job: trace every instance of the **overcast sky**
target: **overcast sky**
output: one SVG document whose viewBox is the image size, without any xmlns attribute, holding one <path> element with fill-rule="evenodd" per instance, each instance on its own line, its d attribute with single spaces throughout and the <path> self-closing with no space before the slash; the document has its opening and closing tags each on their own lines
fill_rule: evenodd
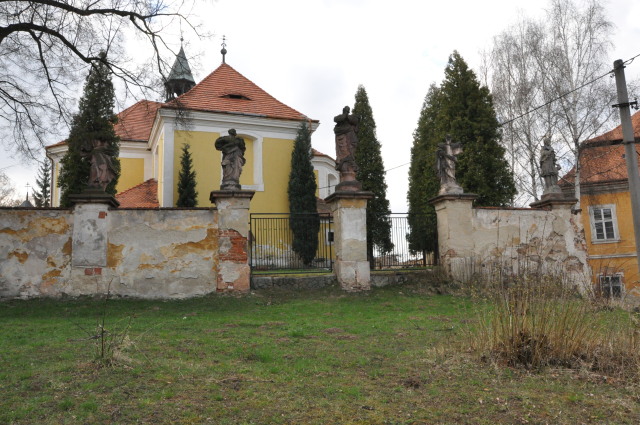
<svg viewBox="0 0 640 425">
<path fill-rule="evenodd" d="M 355 93 L 360 83 L 366 88 L 377 126 L 377 136 L 382 145 L 382 155 L 387 172 L 388 196 L 393 212 L 407 212 L 406 198 L 412 134 L 416 126 L 423 100 L 430 84 L 442 82 L 448 57 L 456 49 L 474 70 L 478 69 L 481 49 L 489 49 L 493 36 L 515 22 L 520 14 L 533 17 L 542 16 L 548 0 L 466 0 L 435 2 L 411 0 L 384 1 L 364 0 L 220 0 L 208 2 L 196 9 L 206 28 L 216 36 L 203 43 L 185 29 L 185 50 L 191 61 L 195 79 L 199 81 L 220 65 L 222 35 L 227 39 L 227 63 L 276 98 L 321 123 L 312 138 L 313 147 L 334 157 L 333 117 L 346 105 L 353 106 Z M 612 39 L 615 44 L 610 60 L 630 58 L 640 53 L 640 0 L 612 0 L 604 3 L 610 18 L 617 27 Z M 29 167 L 5 156 L 0 162 L 0 169 L 4 168 L 24 196 L 26 182 L 34 186 L 37 165 Z M 626 68 L 627 80 L 640 77 L 640 58 Z M 179 48 L 180 29 L 167 30 L 168 38 Z"/>
</svg>

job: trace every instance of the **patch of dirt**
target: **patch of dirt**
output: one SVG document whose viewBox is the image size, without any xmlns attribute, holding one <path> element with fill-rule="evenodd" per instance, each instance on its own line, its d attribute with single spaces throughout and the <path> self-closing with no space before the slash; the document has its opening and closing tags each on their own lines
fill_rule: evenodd
<svg viewBox="0 0 640 425">
<path fill-rule="evenodd" d="M 351 334 L 345 334 L 343 335 L 338 335 L 336 338 L 336 339 L 341 340 L 354 340 L 358 338 L 358 336 Z"/>
<path fill-rule="evenodd" d="M 335 328 L 335 327 L 333 328 L 328 328 L 323 331 L 324 332 L 328 334 L 344 333 L 344 330 L 340 328 Z"/>
<path fill-rule="evenodd" d="M 417 376 L 413 376 L 405 379 L 401 381 L 402 385 L 406 387 L 407 388 L 417 389 L 421 387 L 424 383 L 423 379 Z"/>
</svg>

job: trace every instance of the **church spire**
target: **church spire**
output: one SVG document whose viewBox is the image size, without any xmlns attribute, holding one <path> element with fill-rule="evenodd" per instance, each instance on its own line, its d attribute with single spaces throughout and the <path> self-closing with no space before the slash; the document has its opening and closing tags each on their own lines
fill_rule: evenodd
<svg viewBox="0 0 640 425">
<path fill-rule="evenodd" d="M 195 81 L 192 75 L 182 44 L 182 37 L 181 39 L 181 47 L 172 68 L 168 78 L 164 85 L 165 85 L 165 100 L 168 101 L 185 93 L 195 86 Z"/>
<path fill-rule="evenodd" d="M 226 61 L 225 57 L 227 52 L 226 47 L 226 36 L 223 35 L 223 40 L 221 45 L 222 47 L 221 51 L 222 57 L 222 63 L 226 65 Z"/>
</svg>

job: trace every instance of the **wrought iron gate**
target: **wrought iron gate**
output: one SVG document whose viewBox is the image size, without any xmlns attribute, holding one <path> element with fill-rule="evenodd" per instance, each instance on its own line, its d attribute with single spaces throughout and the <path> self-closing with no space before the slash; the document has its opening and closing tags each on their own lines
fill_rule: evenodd
<svg viewBox="0 0 640 425">
<path fill-rule="evenodd" d="M 324 213 L 306 214 L 275 213 L 251 213 L 250 218 L 250 227 L 249 250 L 250 264 L 252 271 L 267 271 L 290 272 L 294 273 L 303 270 L 307 272 L 324 272 L 332 269 L 334 259 L 333 244 L 332 215 Z M 314 258 L 306 262 L 294 251 L 294 236 L 290 226 L 293 219 L 300 225 L 313 228 L 319 220 L 319 228 L 317 234 L 317 244 Z M 312 243 L 313 237 L 309 237 L 307 241 Z"/>
</svg>

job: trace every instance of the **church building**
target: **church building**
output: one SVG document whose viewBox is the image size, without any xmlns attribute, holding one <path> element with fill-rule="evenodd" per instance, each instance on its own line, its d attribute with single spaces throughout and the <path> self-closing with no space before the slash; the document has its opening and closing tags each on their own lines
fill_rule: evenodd
<svg viewBox="0 0 640 425">
<path fill-rule="evenodd" d="M 222 64 L 196 85 L 182 47 L 165 84 L 165 102 L 141 100 L 118 114 L 116 132 L 120 139 L 121 174 L 118 182 L 116 198 L 123 208 L 175 207 L 178 196 L 177 187 L 182 149 L 185 144 L 189 145 L 196 174 L 198 207 L 210 207 L 209 193 L 220 188 L 222 176 L 221 153 L 215 149 L 214 143 L 217 138 L 228 134 L 232 127 L 246 143 L 245 163 L 240 179 L 242 189 L 256 192 L 251 204 L 251 212 L 289 212 L 287 190 L 294 140 L 301 123 L 309 125 L 312 133 L 318 127 L 319 122 L 282 103 L 226 63 L 224 48 Z M 318 182 L 318 196 L 323 198 L 329 195 L 338 181 L 338 173 L 332 158 L 314 150 L 312 159 Z M 67 149 L 65 141 L 46 147 L 47 156 L 53 160 L 53 206 L 60 205 L 60 190 L 57 186 L 57 177 L 60 171 L 60 161 Z"/>
</svg>

